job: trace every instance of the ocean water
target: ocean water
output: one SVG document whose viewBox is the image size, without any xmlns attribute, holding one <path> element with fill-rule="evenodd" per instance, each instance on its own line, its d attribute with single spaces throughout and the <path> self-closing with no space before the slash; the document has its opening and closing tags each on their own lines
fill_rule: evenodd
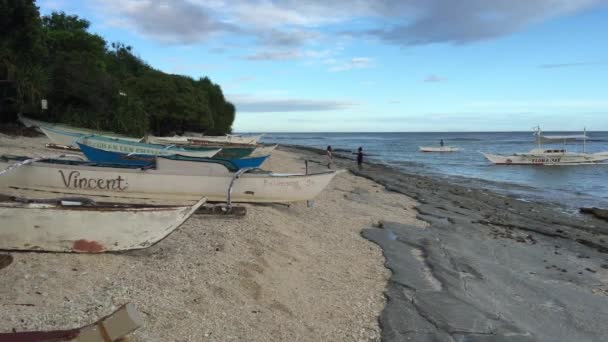
<svg viewBox="0 0 608 342">
<path fill-rule="evenodd" d="M 324 149 L 330 144 L 333 149 L 349 155 L 361 146 L 369 161 L 387 164 L 408 172 L 445 178 L 453 182 L 479 188 L 486 188 L 526 200 L 537 201 L 548 201 L 572 208 L 583 206 L 595 206 L 608 207 L 608 165 L 554 166 L 508 166 L 494 165 L 487 161 L 480 152 L 507 154 L 528 151 L 535 147 L 532 132 L 477 132 L 475 133 L 269 133 L 264 136 L 263 142 L 270 143 L 299 145 Z M 608 132 L 587 132 L 590 137 L 586 146 L 588 152 L 608 151 Z M 460 147 L 462 151 L 453 153 L 422 153 L 418 151 L 419 146 L 438 146 L 441 138 L 447 145 Z M 569 143 L 565 146 L 568 151 L 582 151 L 582 143 Z M 564 148 L 564 144 L 546 145 L 546 147 Z M 582 134 L 579 132 L 559 132 L 559 134 Z M 556 132 L 544 132 L 548 135 Z"/>
</svg>

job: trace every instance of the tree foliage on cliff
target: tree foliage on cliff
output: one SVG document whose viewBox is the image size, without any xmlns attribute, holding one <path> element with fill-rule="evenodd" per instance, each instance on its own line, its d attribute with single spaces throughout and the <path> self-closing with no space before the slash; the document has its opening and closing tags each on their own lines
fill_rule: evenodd
<svg viewBox="0 0 608 342">
<path fill-rule="evenodd" d="M 133 54 L 131 47 L 120 43 L 108 44 L 102 37 L 88 32 L 89 22 L 76 16 L 55 12 L 42 18 L 33 0 L 0 0 L 0 111 L 3 121 L 14 120 L 16 113 L 21 112 L 40 119 L 103 130 L 109 130 L 136 136 L 149 132 L 156 134 L 167 134 L 172 132 L 197 131 L 209 134 L 229 134 L 235 115 L 235 107 L 224 98 L 221 88 L 206 77 L 196 80 L 189 77 L 164 73 L 151 67 Z M 39 102 L 43 98 L 48 100 L 48 110 L 42 111 Z"/>
</svg>

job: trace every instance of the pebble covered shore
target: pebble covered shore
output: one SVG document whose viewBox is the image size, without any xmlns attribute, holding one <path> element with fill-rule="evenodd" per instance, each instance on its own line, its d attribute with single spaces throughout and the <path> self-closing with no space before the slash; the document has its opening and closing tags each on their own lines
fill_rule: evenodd
<svg viewBox="0 0 608 342">
<path fill-rule="evenodd" d="M 388 191 L 372 181 L 342 172 L 315 201 L 312 208 L 301 202 L 288 207 L 281 205 L 247 205 L 248 215 L 241 219 L 194 216 L 167 238 L 147 249 L 129 252 L 93 255 L 45 253 L 1 252 L 13 256 L 13 262 L 0 270 L 0 331 L 74 328 L 94 321 L 126 302 L 133 302 L 143 314 L 146 324 L 133 334 L 134 341 L 372 341 L 380 339 L 379 316 L 385 304 L 384 290 L 390 273 L 384 266 L 384 259 L 379 247 L 361 237 L 361 230 L 381 220 L 424 226 L 423 222 L 416 219 L 415 202 L 409 197 Z M 61 152 L 45 149 L 46 138 L 11 137 L 0 135 L 0 154 L 39 156 L 56 155 Z M 301 154 L 279 150 L 264 164 L 264 168 L 282 172 L 304 171 L 304 163 Z M 327 166 L 310 164 L 320 170 Z"/>
</svg>

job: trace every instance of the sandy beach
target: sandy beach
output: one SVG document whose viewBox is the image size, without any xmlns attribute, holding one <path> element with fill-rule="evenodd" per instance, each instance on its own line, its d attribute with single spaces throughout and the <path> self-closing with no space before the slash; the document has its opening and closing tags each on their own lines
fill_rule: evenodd
<svg viewBox="0 0 608 342">
<path fill-rule="evenodd" d="M 194 216 L 175 232 L 151 248 L 131 252 L 91 255 L 44 253 L 2 252 L 13 256 L 14 262 L 1 270 L 0 296 L 1 300 L 0 331 L 73 328 L 92 322 L 126 302 L 134 302 L 144 315 L 145 325 L 133 335 L 135 341 L 216 341 L 237 340 L 260 341 L 361 341 L 380 340 L 379 317 L 385 303 L 384 291 L 390 272 L 385 268 L 381 248 L 360 236 L 362 229 L 384 220 L 422 227 L 426 224 L 416 218 L 415 201 L 404 195 L 387 191 L 375 182 L 347 173 L 340 174 L 316 200 L 310 209 L 304 202 L 291 205 L 247 205 L 248 215 L 242 219 Z M 62 153 L 44 148 L 47 138 L 10 137 L 0 134 L 0 154 L 50 156 Z M 279 150 L 264 164 L 264 168 L 276 171 L 303 171 L 304 163 L 300 154 Z"/>
</svg>

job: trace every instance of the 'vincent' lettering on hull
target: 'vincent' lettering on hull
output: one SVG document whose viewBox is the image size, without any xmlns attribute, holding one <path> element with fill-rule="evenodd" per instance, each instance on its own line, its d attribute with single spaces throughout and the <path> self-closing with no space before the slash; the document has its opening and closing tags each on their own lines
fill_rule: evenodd
<svg viewBox="0 0 608 342">
<path fill-rule="evenodd" d="M 128 185 L 125 179 L 120 176 L 114 179 L 96 178 L 91 178 L 81 177 L 81 173 L 78 171 L 72 171 L 66 175 L 62 170 L 58 170 L 62 178 L 63 183 L 66 188 L 88 189 L 97 190 L 108 190 L 123 191 L 127 189 Z"/>
</svg>

